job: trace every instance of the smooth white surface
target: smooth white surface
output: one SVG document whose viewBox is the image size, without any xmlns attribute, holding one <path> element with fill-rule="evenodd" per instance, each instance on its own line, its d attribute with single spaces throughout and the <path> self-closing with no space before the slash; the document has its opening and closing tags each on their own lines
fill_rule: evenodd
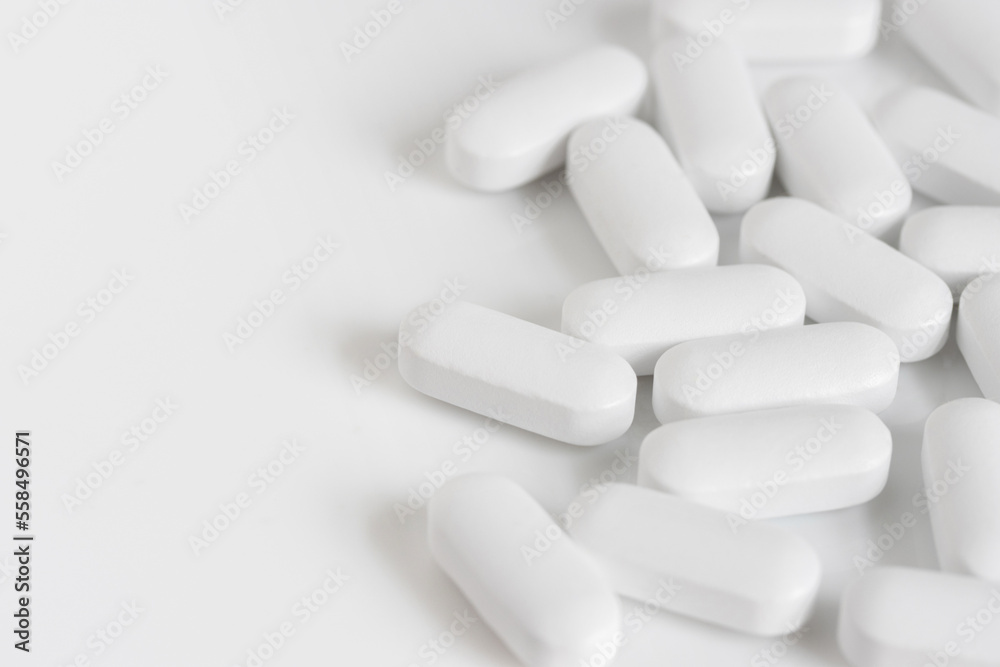
<svg viewBox="0 0 1000 667">
<path fill-rule="evenodd" d="M 740 238 L 741 258 L 745 261 L 775 265 L 793 275 L 803 286 L 807 300 L 806 315 L 819 322 L 856 321 L 875 326 L 888 335 L 898 347 L 900 359 L 905 362 L 920 361 L 937 353 L 946 341 L 952 314 L 953 300 L 947 284 L 928 269 L 895 249 L 809 202 L 792 198 L 777 198 L 757 204 L 743 219 Z"/>
<path fill-rule="evenodd" d="M 453 176 L 467 186 L 486 191 L 507 190 L 526 184 L 564 164 L 567 138 L 577 127 L 589 119 L 609 115 L 629 115 L 635 113 L 646 91 L 648 77 L 645 65 L 630 52 L 614 45 L 593 48 L 560 62 L 533 67 L 508 81 L 467 121 L 449 132 L 446 145 L 447 162 Z"/>
<path fill-rule="evenodd" d="M 412 387 L 428 395 L 488 417 L 571 444 L 584 445 L 602 444 L 622 436 L 633 421 L 636 395 L 636 376 L 627 363 L 609 350 L 472 303 L 459 301 L 443 305 L 439 311 L 425 306 L 413 310 L 400 324 L 399 347 L 399 373 Z"/>
<path fill-rule="evenodd" d="M 575 200 L 613 263 L 622 274 L 717 265 L 720 239 L 711 217 L 662 137 L 649 125 L 635 118 L 606 118 L 590 121 L 572 132 L 568 146 L 566 178 Z"/>
<path fill-rule="evenodd" d="M 652 375 L 657 360 L 669 347 L 688 340 L 737 333 L 751 328 L 762 329 L 803 325 L 805 309 L 805 297 L 801 287 L 790 275 L 774 267 L 761 265 L 738 265 L 640 274 L 591 282 L 580 286 L 567 297 L 562 309 L 562 331 L 572 336 L 609 347 L 631 364 L 637 375 Z"/>
<path fill-rule="evenodd" d="M 812 76 L 799 76 L 780 81 L 769 88 L 762 98 L 778 147 L 777 173 L 786 189 L 792 196 L 812 201 L 869 233 L 881 238 L 893 235 L 910 206 L 913 196 L 909 184 L 890 152 L 859 106 L 841 86 L 825 78 Z"/>
<path fill-rule="evenodd" d="M 875 327 L 853 322 L 839 322 L 770 330 L 749 330 L 739 334 L 688 341 L 669 349 L 656 364 L 653 382 L 653 405 L 657 418 L 663 423 L 681 419 L 755 410 L 826 403 L 856 405 L 878 412 L 890 405 L 896 392 L 899 369 L 899 355 L 891 339 Z"/>
<path fill-rule="evenodd" d="M 927 267 L 947 283 L 957 302 L 964 288 L 977 276 L 1000 272 L 1000 207 L 936 206 L 921 211 L 909 217 L 904 224 L 900 235 L 899 246 L 900 251 Z"/>
<path fill-rule="evenodd" d="M 537 0 L 474 4 L 449 0 L 404 1 L 405 11 L 349 64 L 339 49 L 386 1 L 248 0 L 221 21 L 210 3 L 91 0 L 69 3 L 18 55 L 0 58 L 9 104 L 0 105 L 6 136 L 0 204 L 0 311 L 0 434 L 30 427 L 37 443 L 34 461 L 36 552 L 34 652 L 16 661 L 32 667 L 66 667 L 82 652 L 98 667 L 246 667 L 247 653 L 288 620 L 296 631 L 265 667 L 328 665 L 430 667 L 431 646 L 470 605 L 427 551 L 425 506 L 400 519 L 396 509 L 442 468 L 507 474 L 528 490 L 549 513 L 561 513 L 591 479 L 634 480 L 639 443 L 657 424 L 650 403 L 651 379 L 640 380 L 635 423 L 625 436 L 603 447 L 575 448 L 508 426 L 490 434 L 482 417 L 415 392 L 400 378 L 389 353 L 405 313 L 440 294 L 445 281 L 461 278 L 464 298 L 555 329 L 566 294 L 587 282 L 617 275 L 567 192 L 519 233 L 510 217 L 546 191 L 541 182 L 498 195 L 480 195 L 453 182 L 439 149 L 411 178 L 391 192 L 384 176 L 490 74 L 503 81 L 528 68 L 610 41 L 649 57 L 647 2 L 590 0 L 553 31 Z M 780 667 L 845 667 L 835 641 L 836 610 L 844 585 L 856 575 L 855 559 L 906 511 L 918 519 L 878 562 L 937 568 L 929 521 L 911 503 L 922 487 L 919 453 L 923 422 L 937 404 L 979 392 L 952 341 L 939 356 L 903 367 L 896 401 L 883 414 L 897 445 L 886 490 L 866 506 L 772 521 L 808 539 L 824 561 L 824 577 L 815 615 Z M 648 617 L 638 602 L 624 601 L 627 639 L 615 667 L 669 664 L 747 665 L 776 642 L 736 633 L 664 612 Z M 866 104 L 904 82 L 949 89 L 900 39 L 889 39 L 870 58 L 808 70 L 835 78 Z M 51 164 L 86 125 L 92 127 L 154 62 L 171 75 L 63 184 L 52 178 Z M 286 105 L 297 119 L 188 227 L 176 210 L 267 121 L 275 105 Z M 124 265 L 136 280 L 26 387 L 15 372 L 57 330 Z M 142 422 L 164 395 L 180 406 L 77 510 L 68 513 L 60 498 L 118 448 L 122 434 Z M 433 667 L 517 667 L 517 660 L 481 622 L 438 655 Z M 233 354 L 221 339 L 274 287 L 286 288 L 287 302 Z M 198 557 L 187 543 L 224 503 L 246 490 L 254 503 Z M 281 277 L 328 233 L 343 246 L 294 293 Z M 86 640 L 134 600 L 146 611 L 97 659 Z M 246 481 L 294 436 L 307 451 L 261 492 Z M 304 622 L 290 611 L 340 567 L 351 580 Z M 0 614 L 13 613 L 9 522 L 0 533 Z M 717 216 L 724 265 L 737 262 L 738 216 Z M 11 0 L 2 9 L 4 34 L 39 9 L 35 0 Z M 11 511 L 12 459 L 0 455 L 0 510 Z M 753 68 L 758 92 L 790 70 Z M 386 365 L 370 384 L 354 388 L 367 363 Z"/>
<path fill-rule="evenodd" d="M 620 593 L 636 600 L 750 634 L 777 635 L 793 632 L 807 622 L 821 580 L 821 563 L 812 548 L 797 535 L 763 523 L 734 525 L 731 518 L 724 513 L 667 494 L 634 485 L 613 484 L 603 489 L 603 497 L 570 525 L 570 535 L 599 558 Z M 654 597 L 660 587 L 668 589 L 658 597 Z"/>
<path fill-rule="evenodd" d="M 729 40 L 720 40 L 689 64 L 675 62 L 673 54 L 682 50 L 690 34 L 678 31 L 668 31 L 658 42 L 650 61 L 650 74 L 656 101 L 656 127 L 666 139 L 705 206 L 711 211 L 721 213 L 742 212 L 765 197 L 770 187 L 774 169 L 776 149 L 744 56 Z"/>
<path fill-rule="evenodd" d="M 926 422 L 922 452 L 922 464 L 925 487 L 928 491 L 930 515 L 939 558 L 944 569 L 1000 583 L 1000 446 L 1000 404 L 984 399 L 969 398 L 950 402 L 938 408 Z"/>
<path fill-rule="evenodd" d="M 469 599 L 486 622 L 527 667 L 569 667 L 600 653 L 600 645 L 612 643 L 620 628 L 621 608 L 607 575 L 592 556 L 568 538 L 529 494 L 514 482 L 499 475 L 466 475 L 449 482 L 431 501 L 428 508 L 428 539 L 433 556 Z"/>
<path fill-rule="evenodd" d="M 1000 281 L 994 279 L 997 274 L 989 274 L 975 279 L 964 290 L 960 299 L 956 337 L 958 345 L 980 389 L 986 397 L 1000 402 L 1000 317 Z"/>
<path fill-rule="evenodd" d="M 641 446 L 638 479 L 641 485 L 675 495 L 750 520 L 834 510 L 866 502 L 880 494 L 887 480 L 892 452 L 891 433 L 876 415 L 859 407 L 837 405 L 786 408 L 677 421 L 665 424 L 648 435 Z"/>
<path fill-rule="evenodd" d="M 841 605 L 838 633 L 839 645 L 854 667 L 892 667 L 942 663 L 956 667 L 975 667 L 1000 663 L 1000 625 L 976 621 L 978 613 L 985 619 L 1000 613 L 1000 594 L 992 584 L 969 577 L 912 568 L 885 567 L 871 570 L 846 590 Z"/>
<path fill-rule="evenodd" d="M 877 40 L 880 3 L 874 0 L 653 0 L 653 30 L 662 30 L 665 25 L 678 24 L 690 32 L 708 31 L 709 35 L 729 33 L 751 60 L 765 62 L 792 62 L 833 60 L 860 57 L 871 51 Z"/>
<path fill-rule="evenodd" d="M 876 108 L 873 115 L 877 127 L 896 158 L 914 189 L 945 204 L 1000 206 L 1000 152 L 994 148 L 1000 144 L 1000 118 L 974 107 L 944 92 L 924 87 L 908 87 L 886 97 Z"/>
<path fill-rule="evenodd" d="M 996 115 L 1000 115 L 1000 40 L 996 39 L 996 26 L 1000 24 L 1000 4 L 989 0 L 950 0 L 946 2 L 925 2 L 915 5 L 894 0 L 888 18 L 888 24 L 897 29 L 921 56 L 954 84 L 974 104 Z"/>
</svg>

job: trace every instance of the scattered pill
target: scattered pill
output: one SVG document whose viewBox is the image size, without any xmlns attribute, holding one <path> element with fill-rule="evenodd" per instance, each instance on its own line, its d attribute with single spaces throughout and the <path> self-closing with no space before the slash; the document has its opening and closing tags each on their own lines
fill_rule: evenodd
<svg viewBox="0 0 1000 667">
<path fill-rule="evenodd" d="M 620 632 L 620 605 L 608 577 L 590 554 L 569 539 L 540 505 L 518 484 L 498 475 L 474 474 L 457 477 L 445 484 L 429 502 L 428 515 L 429 546 L 436 561 L 472 603 L 481 617 L 524 664 L 533 667 L 561 667 L 589 661 L 608 647 L 617 648 L 617 636 Z"/>
<path fill-rule="evenodd" d="M 597 445 L 623 435 L 633 420 L 637 380 L 630 366 L 610 350 L 478 305 L 459 301 L 444 307 L 432 321 L 420 316 L 418 308 L 400 324 L 398 365 L 401 376 L 414 388 L 430 396 L 533 432 L 576 445 Z"/>
<path fill-rule="evenodd" d="M 1000 4 L 992 0 L 950 0 L 946 2 L 924 1 L 914 10 L 906 11 L 917 4 L 911 0 L 907 3 L 897 1 L 892 8 L 887 25 L 899 27 L 904 38 L 936 69 L 954 84 L 964 96 L 978 106 L 996 115 L 1000 115 L 1000 42 L 997 38 L 997 28 L 1000 24 Z"/>
<path fill-rule="evenodd" d="M 763 101 L 773 129 L 778 148 L 777 172 L 789 195 L 814 202 L 868 232 L 882 238 L 898 231 L 898 225 L 911 205 L 912 193 L 910 185 L 891 153 L 863 111 L 844 89 L 828 79 L 804 76 L 784 79 L 771 86 L 764 95 Z"/>
<path fill-rule="evenodd" d="M 700 266 L 715 266 L 719 251 L 719 235 L 712 219 L 662 137 L 646 123 L 631 117 L 594 119 L 573 132 L 568 145 L 567 181 L 576 201 L 615 267 L 623 275 L 642 270 L 655 271 Z"/>
<path fill-rule="evenodd" d="M 776 148 L 744 58 L 728 40 L 721 40 L 688 67 L 678 67 L 672 54 L 682 51 L 688 34 L 672 30 L 659 43 L 652 54 L 650 71 L 658 109 L 657 126 L 669 144 L 695 189 L 709 210 L 720 213 L 740 213 L 765 197 L 770 187 L 774 169 Z"/>
<path fill-rule="evenodd" d="M 556 63 L 526 71 L 510 79 L 458 128 L 449 134 L 446 143 L 446 161 L 453 176 L 466 186 L 485 191 L 501 191 L 516 188 L 560 167 L 565 162 L 567 138 L 576 127 L 591 118 L 610 115 L 631 115 L 637 110 L 644 96 L 648 78 L 644 62 L 620 47 L 600 46 Z"/>
<path fill-rule="evenodd" d="M 823 578 L 820 560 L 808 541 L 765 520 L 847 508 L 873 500 L 887 486 L 893 435 L 877 415 L 895 401 L 901 363 L 927 360 L 945 347 L 957 299 L 957 345 L 987 399 L 964 398 L 938 407 L 926 422 L 921 461 L 927 510 L 943 572 L 877 566 L 843 592 L 838 623 L 840 650 L 855 667 L 1000 665 L 1000 531 L 1000 403 L 1000 369 L 1000 247 L 1000 117 L 1000 7 L 993 0 L 884 0 L 856 0 L 651 0 L 654 46 L 649 69 L 629 51 L 607 44 L 514 76 L 446 134 L 447 169 L 464 185 L 486 192 L 510 191 L 565 165 L 561 178 L 619 276 L 580 285 L 565 298 L 560 333 L 468 302 L 421 306 L 400 324 L 398 362 L 402 379 L 428 396 L 563 442 L 589 447 L 621 438 L 633 424 L 638 376 L 652 374 L 652 411 L 662 424 L 642 440 L 636 486 L 598 478 L 564 516 L 572 541 L 525 489 L 497 474 L 464 475 L 440 485 L 428 504 L 428 536 L 433 557 L 517 658 L 530 667 L 608 666 L 624 641 L 617 593 L 643 602 L 643 610 L 662 609 L 737 631 L 768 637 L 805 631 Z M 900 35 L 977 107 L 938 90 L 910 86 L 884 97 L 869 116 L 844 88 L 827 78 L 803 74 L 777 80 L 759 100 L 748 64 L 856 59 L 874 49 L 879 33 Z M 743 215 L 739 246 L 741 265 L 719 267 L 720 234 L 709 212 Z M 651 73 L 659 133 L 640 119 Z M 947 204 L 907 216 L 915 191 Z M 575 11 L 570 0 L 546 16 L 552 28 Z M 790 197 L 765 200 L 776 174 Z"/>
<path fill-rule="evenodd" d="M 684 341 L 751 330 L 803 325 L 806 305 L 805 294 L 797 281 L 785 272 L 771 266 L 746 264 L 720 267 L 688 269 L 667 272 L 638 274 L 590 282 L 574 290 L 564 301 L 561 330 L 568 335 L 609 347 L 631 364 L 637 375 L 651 375 L 658 358 L 670 347 Z"/>
<path fill-rule="evenodd" d="M 826 61 L 858 58 L 868 53 L 877 43 L 881 6 L 880 0 L 653 0 L 652 26 L 655 36 L 677 24 L 693 36 L 676 56 L 678 63 L 696 60 L 707 50 L 715 47 L 718 39 L 724 35 L 732 38 L 751 61 L 774 62 Z"/>
<path fill-rule="evenodd" d="M 969 282 L 980 275 L 1000 273 L 1000 207 L 950 206 L 939 206 L 925 209 L 909 217 L 903 226 L 899 246 L 900 251 L 927 267 L 949 284 L 956 302 Z"/>
<path fill-rule="evenodd" d="M 953 309 L 953 297 L 944 281 L 925 267 L 891 247 L 810 202 L 792 198 L 775 198 L 758 204 L 745 215 L 741 229 L 740 254 L 743 261 L 772 264 L 790 273 L 803 285 L 807 300 L 807 315 L 817 322 L 856 321 L 874 325 L 889 335 L 898 347 L 903 362 L 921 361 L 937 353 L 946 342 Z"/>
<path fill-rule="evenodd" d="M 878 417 L 866 409 L 844 405 L 796 407 L 677 421 L 661 426 L 645 437 L 640 450 L 639 484 L 751 520 L 832 510 L 864 503 L 879 495 L 886 483 L 892 451 L 891 433 Z"/>
<path fill-rule="evenodd" d="M 676 593 L 666 602 L 658 603 L 661 608 L 750 634 L 773 636 L 796 630 L 808 619 L 821 579 L 821 563 L 811 546 L 792 532 L 761 522 L 736 525 L 727 514 L 677 497 L 633 485 L 611 484 L 594 504 L 570 526 L 570 535 L 602 561 L 618 593 L 634 599 L 656 601 L 650 597 L 660 581 L 674 582 Z"/>
<path fill-rule="evenodd" d="M 1000 401 L 1000 280 L 993 280 L 998 274 L 989 274 L 972 280 L 963 292 L 960 301 L 956 337 L 958 346 L 984 396 L 995 401 Z"/>
<path fill-rule="evenodd" d="M 854 667 L 877 667 L 926 666 L 973 667 L 1000 664 L 1000 620 L 993 621 L 1000 612 L 1000 592 L 994 584 L 954 574 L 900 567 L 880 567 L 872 570 L 848 586 L 841 600 L 838 627 L 838 640 L 842 653 Z"/>
<path fill-rule="evenodd" d="M 799 405 L 836 404 L 857 405 L 878 413 L 889 406 L 895 397 L 899 367 L 898 351 L 890 338 L 876 328 L 852 321 L 748 332 L 684 342 L 666 351 L 656 364 L 653 383 L 653 408 L 660 423 L 691 418 Z"/>
<path fill-rule="evenodd" d="M 873 118 L 914 189 L 942 203 L 964 205 L 1000 206 L 1000 123 L 1000 119 L 942 92 L 922 87 L 912 87 L 890 95 L 878 105 Z"/>
<path fill-rule="evenodd" d="M 1000 583 L 1000 404 L 982 398 L 964 398 L 941 405 L 931 414 L 925 425 L 922 455 L 923 480 L 938 556 L 942 569 Z"/>
</svg>

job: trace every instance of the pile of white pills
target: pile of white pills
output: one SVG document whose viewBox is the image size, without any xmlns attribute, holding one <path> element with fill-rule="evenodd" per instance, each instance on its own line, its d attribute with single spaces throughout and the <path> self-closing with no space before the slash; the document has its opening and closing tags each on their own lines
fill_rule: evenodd
<svg viewBox="0 0 1000 667">
<path fill-rule="evenodd" d="M 808 541 L 768 520 L 865 504 L 883 492 L 894 447 L 890 431 L 877 415 L 895 399 L 901 364 L 928 359 L 943 349 L 954 321 L 958 346 L 985 398 L 964 398 L 939 406 L 926 421 L 921 461 L 926 488 L 954 473 L 954 461 L 963 461 L 963 482 L 928 507 L 941 571 L 878 566 L 842 593 L 836 642 L 855 667 L 1000 665 L 1000 623 L 975 625 L 978 613 L 1000 614 L 1000 292 L 1000 95 L 1000 4 L 994 0 L 925 0 L 885 8 L 905 13 L 905 38 L 964 98 L 917 86 L 892 93 L 869 116 L 845 89 L 822 77 L 803 75 L 779 80 L 758 96 L 747 63 L 832 62 L 862 57 L 874 47 L 883 18 L 880 0 L 652 0 L 650 24 L 657 41 L 648 66 L 622 47 L 603 46 L 517 74 L 447 138 L 446 159 L 453 178 L 476 191 L 510 191 L 560 168 L 592 232 L 621 276 L 580 285 L 564 300 L 561 333 L 469 302 L 456 302 L 430 324 L 400 326 L 399 371 L 408 384 L 427 395 L 571 445 L 596 446 L 620 438 L 634 422 L 638 377 L 652 375 L 652 409 L 660 424 L 641 445 L 637 485 L 614 484 L 565 532 L 522 487 L 500 475 L 466 474 L 449 481 L 428 504 L 429 542 L 432 555 L 512 653 L 529 667 L 611 664 L 622 632 L 621 596 L 648 602 L 661 581 L 676 582 L 679 591 L 655 598 L 660 608 L 742 633 L 777 637 L 808 621 L 823 577 L 820 560 Z M 710 213 L 742 213 L 738 265 L 718 267 L 720 239 Z M 914 189 L 942 204 L 910 215 Z M 522 553 L 540 534 L 549 547 L 534 563 Z M 653 126 L 636 117 L 648 98 L 656 100 Z M 936 156 L 913 171 L 905 161 L 932 148 Z M 955 631 L 967 622 L 976 642 L 965 645 Z M 789 196 L 765 199 L 777 180 Z"/>
</svg>

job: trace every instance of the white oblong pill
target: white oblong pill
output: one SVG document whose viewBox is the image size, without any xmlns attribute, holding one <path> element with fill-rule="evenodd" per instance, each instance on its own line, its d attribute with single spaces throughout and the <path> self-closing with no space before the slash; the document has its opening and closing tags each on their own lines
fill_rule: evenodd
<svg viewBox="0 0 1000 667">
<path fill-rule="evenodd" d="M 900 237 L 899 247 L 900 251 L 922 264 L 939 276 L 948 284 L 956 301 L 969 283 L 977 276 L 1000 272 L 1000 207 L 950 206 L 939 206 L 925 209 L 909 217 L 904 224 Z"/>
<path fill-rule="evenodd" d="M 964 398 L 947 403 L 935 409 L 925 424 L 922 454 L 923 479 L 937 552 L 942 569 L 1000 583 L 1000 404 L 982 398 Z"/>
<path fill-rule="evenodd" d="M 972 280 L 963 292 L 960 300 L 956 336 L 958 346 L 984 396 L 995 401 L 1000 401 L 1000 279 L 996 279 L 999 274 L 989 274 Z"/>
<path fill-rule="evenodd" d="M 653 405 L 656 416 L 663 423 L 682 419 L 801 405 L 834 404 L 857 405 L 878 413 L 889 406 L 895 397 L 899 367 L 898 351 L 891 339 L 875 327 L 853 322 L 839 322 L 759 331 L 689 341 L 668 349 L 656 364 L 653 383 Z"/>
<path fill-rule="evenodd" d="M 942 92 L 922 87 L 911 87 L 889 96 L 879 104 L 874 114 L 876 124 L 915 190 L 946 204 L 1000 206 L 1000 123 L 1000 119 Z"/>
<path fill-rule="evenodd" d="M 603 563 L 618 593 L 681 614 L 751 634 L 770 636 L 794 631 L 808 619 L 820 583 L 822 566 L 814 550 L 802 538 L 787 530 L 761 522 L 734 525 L 730 515 L 666 494 L 633 485 L 609 484 L 599 499 L 568 527 L 572 537 L 589 550 Z M 653 591 L 664 588 L 662 581 L 667 584 L 666 600 L 653 597 Z"/>
<path fill-rule="evenodd" d="M 735 333 L 750 329 L 763 329 L 803 325 L 806 305 L 805 295 L 797 281 L 788 274 L 772 266 L 744 264 L 740 265 L 637 274 L 586 283 L 572 292 L 565 300 L 562 313 L 562 331 L 568 335 L 609 347 L 631 364 L 637 375 L 651 375 L 657 360 L 670 347 L 688 340 Z"/>
<path fill-rule="evenodd" d="M 618 271 L 627 274 L 642 270 L 654 271 L 701 266 L 714 266 L 718 261 L 719 235 L 712 219 L 662 137 L 646 123 L 631 116 L 591 120 L 573 132 L 568 145 L 567 181 L 576 200 L 595 234 Z"/>
<path fill-rule="evenodd" d="M 892 450 L 891 432 L 875 414 L 862 408 L 842 405 L 823 405 L 786 408 L 677 421 L 659 427 L 646 437 L 639 452 L 639 484 L 735 515 L 746 521 L 839 509 L 869 501 L 881 492 L 887 481 Z"/>
<path fill-rule="evenodd" d="M 523 664 L 533 667 L 565 667 L 601 654 L 600 647 L 617 647 L 616 634 L 620 632 L 620 604 L 609 579 L 593 557 L 567 537 L 540 505 L 521 486 L 499 475 L 474 474 L 456 477 L 443 486 L 428 503 L 428 530 L 430 549 L 436 561 L 467 597 L 484 620 Z M 548 545 L 543 552 L 536 552 L 534 544 Z"/>
<path fill-rule="evenodd" d="M 740 253 L 742 261 L 772 264 L 790 273 L 803 285 L 807 300 L 807 316 L 818 322 L 853 320 L 876 326 L 891 337 L 899 349 L 903 362 L 921 361 L 937 353 L 947 340 L 953 307 L 953 297 L 944 281 L 928 269 L 885 243 L 869 235 L 812 203 L 794 198 L 775 198 L 758 204 L 745 215 L 741 228 Z"/>
<path fill-rule="evenodd" d="M 399 328 L 399 373 L 412 387 L 430 396 L 533 432 L 576 445 L 599 445 L 621 436 L 630 427 L 634 413 L 637 379 L 630 366 L 613 351 L 469 302 L 454 302 L 437 315 L 428 303 L 408 314 Z"/>
<path fill-rule="evenodd" d="M 609 115 L 630 115 L 637 110 L 645 93 L 648 77 L 644 63 L 628 51 L 615 46 L 600 46 L 555 63 L 526 71 L 510 79 L 459 126 L 448 134 L 445 151 L 447 164 L 453 176 L 466 186 L 485 191 L 500 191 L 512 189 L 529 182 L 561 166 L 566 159 L 566 142 L 571 132 L 588 119 Z"/>
<path fill-rule="evenodd" d="M 995 585 L 968 577 L 934 571 L 900 567 L 876 567 L 848 586 L 841 599 L 838 626 L 838 642 L 844 656 L 856 667 L 922 667 L 929 665 L 956 667 L 983 667 L 1000 664 L 1000 622 L 984 623 L 976 617 L 992 618 L 1000 612 L 1000 593 Z"/>
<path fill-rule="evenodd" d="M 912 191 L 905 175 L 895 161 L 893 155 L 859 106 L 842 87 L 827 79 L 801 76 L 784 79 L 771 86 L 762 98 L 774 132 L 778 149 L 777 172 L 790 195 L 814 202 L 864 230 L 879 237 L 892 236 L 911 205 Z"/>
<path fill-rule="evenodd" d="M 791 62 L 841 60 L 861 57 L 870 52 L 877 42 L 881 5 L 879 0 L 653 0 L 652 28 L 655 36 L 677 24 L 693 35 L 692 40 L 675 56 L 678 61 L 697 60 L 705 50 L 713 48 L 720 36 L 733 39 L 751 62 Z"/>
<path fill-rule="evenodd" d="M 978 106 L 996 115 L 1000 115 L 1000 40 L 996 40 L 996 30 L 1000 23 L 1000 4 L 992 0 L 950 0 L 946 2 L 922 2 L 918 6 L 897 0 L 891 7 L 886 25 L 900 29 L 903 36 L 930 64 L 952 82 L 964 96 Z"/>
<path fill-rule="evenodd" d="M 660 40 L 653 53 L 650 68 L 658 107 L 657 124 L 701 199 L 710 211 L 721 213 L 742 212 L 765 197 L 770 187 L 774 168 L 776 148 L 744 58 L 735 46 L 722 39 L 691 64 L 677 63 L 673 55 L 683 49 L 690 34 L 672 30 Z"/>
</svg>

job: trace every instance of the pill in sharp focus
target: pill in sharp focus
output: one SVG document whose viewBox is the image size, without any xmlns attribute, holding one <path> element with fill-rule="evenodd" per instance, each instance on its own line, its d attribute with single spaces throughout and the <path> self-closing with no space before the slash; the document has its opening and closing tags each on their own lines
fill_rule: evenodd
<svg viewBox="0 0 1000 667">
<path fill-rule="evenodd" d="M 517 483 L 497 475 L 474 474 L 457 477 L 445 484 L 430 500 L 428 508 L 428 534 L 432 556 L 474 606 L 482 618 L 524 664 L 533 667 L 561 667 L 589 661 L 594 655 L 602 655 L 600 648 L 617 648 L 620 629 L 620 604 L 608 578 L 592 555 L 570 540 L 536 501 Z M 535 549 L 538 544 L 548 545 L 541 553 Z"/>
<path fill-rule="evenodd" d="M 892 450 L 891 432 L 873 412 L 855 406 L 825 405 L 795 407 L 678 421 L 661 426 L 645 437 L 640 450 L 638 479 L 640 485 L 668 493 L 735 515 L 745 521 L 833 510 L 867 502 L 879 494 L 887 481 Z"/>
<path fill-rule="evenodd" d="M 616 269 L 624 275 L 641 270 L 662 270 L 715 265 L 718 259 L 719 235 L 712 219 L 662 137 L 647 124 L 633 117 L 618 117 L 591 120 L 573 132 L 568 145 L 567 181 L 576 201 Z"/>
<path fill-rule="evenodd" d="M 553 64 L 529 70 L 511 78 L 458 127 L 450 131 L 446 141 L 446 161 L 453 176 L 466 186 L 485 191 L 503 191 L 525 184 L 561 166 L 566 159 L 566 142 L 571 132 L 582 123 L 599 116 L 633 114 L 638 109 L 646 90 L 648 78 L 644 62 L 620 47 L 600 46 Z"/>
<path fill-rule="evenodd" d="M 936 69 L 948 79 L 969 100 L 978 106 L 996 115 L 1000 115 L 1000 40 L 996 40 L 996 29 L 1000 22 L 1000 4 L 992 0 L 950 0 L 946 2 L 922 2 L 917 5 L 896 0 L 891 7 L 886 24 L 890 28 L 897 28 L 907 41 Z"/>
<path fill-rule="evenodd" d="M 880 102 L 873 115 L 876 124 L 915 190 L 945 204 L 1000 206 L 1000 149 L 1000 119 L 942 92 L 922 87 L 911 87 L 893 94 Z"/>
<path fill-rule="evenodd" d="M 740 253 L 742 261 L 771 264 L 789 272 L 803 285 L 807 300 L 807 316 L 818 322 L 853 320 L 876 326 L 891 337 L 899 349 L 901 360 L 905 362 L 921 361 L 937 353 L 947 340 L 954 299 L 943 280 L 921 264 L 812 203 L 795 198 L 775 198 L 756 205 L 744 217 L 741 228 Z"/>
<path fill-rule="evenodd" d="M 653 53 L 650 68 L 657 105 L 657 124 L 701 199 L 709 210 L 719 213 L 740 213 L 765 197 L 770 187 L 774 168 L 776 147 L 759 101 L 745 60 L 736 47 L 726 40 L 720 40 L 689 65 L 676 62 L 673 54 L 683 50 L 688 33 L 671 31 L 660 40 Z"/>
<path fill-rule="evenodd" d="M 841 599 L 838 626 L 838 642 L 844 656 L 856 667 L 889 667 L 935 665 L 954 667 L 974 667 L 1000 664 L 1000 622 L 982 622 L 1000 614 L 1000 592 L 995 585 L 969 577 L 934 571 L 900 567 L 876 567 L 848 586 Z"/>
<path fill-rule="evenodd" d="M 969 282 L 980 275 L 1000 273 L 1000 207 L 952 206 L 939 206 L 925 209 L 909 217 L 904 224 L 900 237 L 899 247 L 900 251 L 930 269 L 948 284 L 956 302 Z"/>
<path fill-rule="evenodd" d="M 655 0 L 652 4 L 652 25 L 654 36 L 677 25 L 692 34 L 692 39 L 678 55 L 678 59 L 696 60 L 707 50 L 715 47 L 717 40 L 723 36 L 733 39 L 752 62 L 792 62 L 842 60 L 863 57 L 877 43 L 881 6 L 878 0 Z"/>
<path fill-rule="evenodd" d="M 981 398 L 964 398 L 944 404 L 932 413 L 925 424 L 922 454 L 923 478 L 929 513 L 939 560 L 942 569 L 1000 583 L 1000 404 Z"/>
<path fill-rule="evenodd" d="M 630 427 L 634 413 L 637 379 L 629 364 L 610 350 L 469 302 L 455 302 L 432 319 L 425 317 L 419 307 L 401 322 L 399 337 L 399 372 L 408 384 L 427 395 L 533 432 L 576 445 L 599 445 L 621 436 Z"/>
<path fill-rule="evenodd" d="M 887 408 L 895 398 L 899 367 L 898 350 L 891 339 L 876 328 L 856 322 L 839 322 L 759 331 L 688 341 L 667 350 L 657 363 L 654 372 L 652 399 L 655 413 L 661 424 L 682 419 L 801 405 L 834 404 L 856 405 L 878 413 Z"/>
<path fill-rule="evenodd" d="M 898 232 L 898 225 L 911 205 L 912 191 L 907 178 L 895 161 L 893 155 L 859 106 L 842 87 L 827 79 L 816 77 L 792 77 L 780 81 L 771 86 L 763 96 L 764 107 L 770 120 L 778 148 L 777 173 L 790 195 L 814 202 L 875 236 L 886 237 Z"/>
<path fill-rule="evenodd" d="M 1000 280 L 997 274 L 989 274 L 972 280 L 963 292 L 960 300 L 956 336 L 958 346 L 972 374 L 984 396 L 995 401 L 1000 401 Z"/>
<path fill-rule="evenodd" d="M 769 636 L 795 631 L 808 619 L 820 582 L 822 566 L 814 550 L 802 538 L 784 529 L 761 522 L 735 526 L 727 514 L 666 494 L 633 485 L 609 484 L 600 498 L 569 526 L 570 535 L 602 561 L 618 593 L 670 611 L 751 634 Z M 672 590 L 658 598 L 654 594 L 664 581 Z"/>
<path fill-rule="evenodd" d="M 806 305 L 805 294 L 797 281 L 787 273 L 771 266 L 746 264 L 730 266 L 689 269 L 655 273 L 642 272 L 629 276 L 605 279 L 584 284 L 572 292 L 565 300 L 562 313 L 562 330 L 566 334 L 611 348 L 631 364 L 637 375 L 651 375 L 657 360 L 669 348 L 684 341 L 751 330 L 803 325 Z"/>
</svg>

